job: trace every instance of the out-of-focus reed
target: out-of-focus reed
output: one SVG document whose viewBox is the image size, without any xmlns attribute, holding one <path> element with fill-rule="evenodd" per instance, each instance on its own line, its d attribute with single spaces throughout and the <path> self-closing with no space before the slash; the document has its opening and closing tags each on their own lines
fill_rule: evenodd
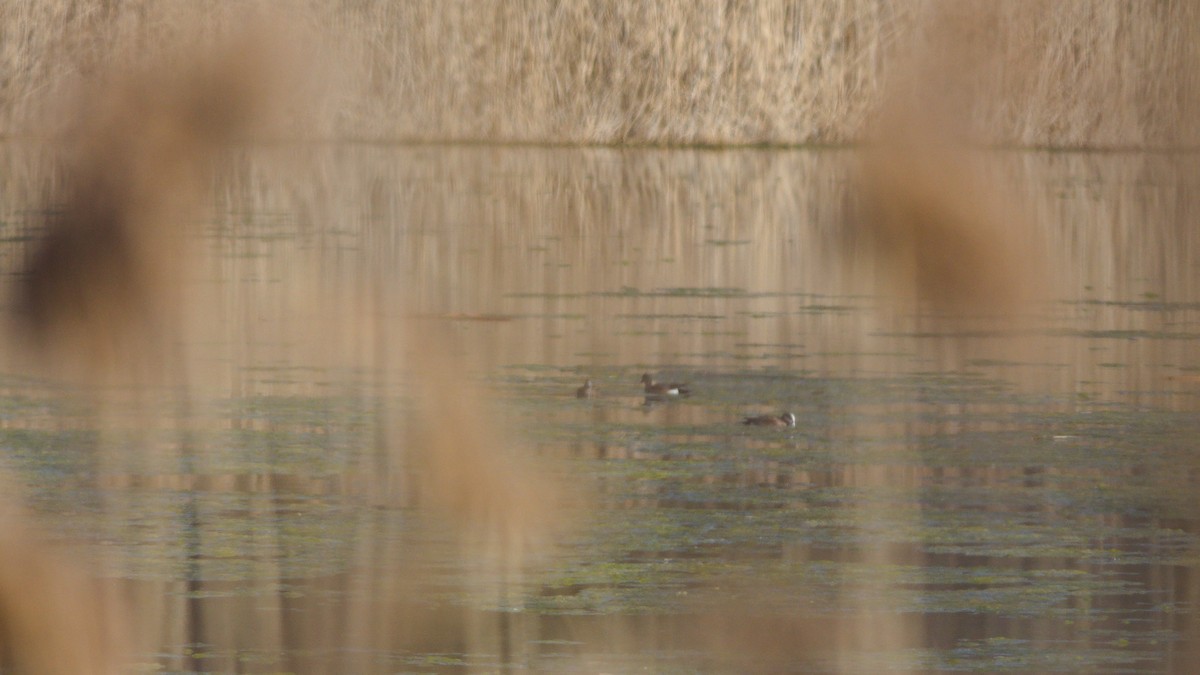
<svg viewBox="0 0 1200 675">
<path fill-rule="evenodd" d="M 996 151 L 983 146 L 986 139 L 972 129 L 972 115 L 988 92 L 980 83 L 999 76 L 1024 81 L 1038 65 L 1026 59 L 1009 59 L 999 44 L 997 11 L 970 3 L 930 6 L 926 18 L 928 41 L 899 61 L 888 89 L 868 128 L 871 141 L 860 151 L 859 211 L 848 217 L 850 233 L 865 233 L 873 243 L 869 255 L 880 265 L 880 295 L 900 301 L 907 314 L 914 310 L 935 320 L 988 320 L 1009 330 L 1036 302 L 1049 299 L 1048 277 L 1043 256 L 1044 230 L 1034 220 L 1028 197 L 986 167 L 995 163 Z"/>
<path fill-rule="evenodd" d="M 244 151 L 267 137 L 269 110 L 286 101 L 275 80 L 288 76 L 261 25 L 252 22 L 227 36 L 189 43 L 164 54 L 165 65 L 128 51 L 114 50 L 112 64 L 76 100 L 88 102 L 69 136 L 66 167 L 44 191 L 45 227 L 29 244 L 27 260 L 11 290 L 17 310 L 13 332 L 23 348 L 41 357 L 35 370 L 82 383 L 89 398 L 103 407 L 126 407 L 128 390 L 170 391 L 177 406 L 144 398 L 133 424 L 181 429 L 178 445 L 165 452 L 188 464 L 187 431 L 203 431 L 193 413 L 228 392 L 215 393 L 199 360 L 254 368 L 256 353 L 240 351 L 241 341 L 215 340 L 221 346 L 190 352 L 181 346 L 227 331 L 252 335 L 260 314 L 224 314 L 222 300 L 241 280 L 218 275 L 213 285 L 197 282 L 214 177 L 236 166 L 234 142 Z M 369 557 L 352 561 L 370 577 L 347 582 L 389 591 L 364 598 L 358 611 L 378 614 L 340 637 L 336 649 L 363 642 L 383 651 L 422 640 L 419 594 L 413 587 L 422 570 L 450 557 L 472 567 L 477 593 L 503 596 L 531 562 L 550 547 L 567 522 L 565 492 L 518 446 L 447 345 L 411 322 L 404 293 L 389 293 L 378 277 L 322 276 L 319 260 L 288 267 L 279 280 L 287 300 L 283 320 L 297 321 L 288 338 L 325 367 L 367 373 L 361 393 L 375 409 L 373 445 L 355 454 L 370 468 L 346 482 L 359 498 L 391 508 L 414 506 L 428 518 L 444 522 L 457 548 L 435 553 L 401 541 L 361 542 Z M 119 645 L 95 637 L 109 629 L 77 626 L 101 611 L 79 589 L 82 579 L 99 571 L 85 558 L 72 567 L 47 565 L 48 558 L 13 525 L 14 541 L 0 561 L 0 622 L 10 662 L 33 673 L 90 672 L 79 659 L 92 658 L 105 673 L 130 655 Z M 188 611 L 184 642 L 201 642 L 216 631 L 196 613 Z M 138 460 L 119 456 L 156 453 L 149 445 L 132 443 L 124 449 L 101 448 L 122 465 Z M 198 491 L 220 484 L 186 472 L 172 481 Z M 398 396 L 416 400 L 415 413 L 404 419 L 394 402 Z M 390 608 L 398 605 L 418 614 L 394 624 Z M 190 577 L 181 581 L 197 595 L 206 580 Z M 444 629 L 457 638 L 466 631 L 465 620 Z M 156 631 L 155 625 L 134 623 L 139 630 Z M 70 649 L 53 649 L 71 640 Z"/>
<path fill-rule="evenodd" d="M 213 39 L 208 45 L 193 41 L 178 45 L 156 65 L 116 47 L 110 55 L 113 64 L 97 73 L 71 97 L 70 110 L 47 120 L 70 118 L 61 171 L 45 196 L 46 225 L 30 250 L 14 291 L 17 331 L 26 347 L 44 357 L 44 365 L 65 372 L 125 380 L 170 374 L 187 302 L 182 285 L 193 269 L 196 245 L 190 242 L 207 207 L 217 153 L 235 139 L 245 139 L 261 127 L 276 78 L 266 33 L 246 27 L 244 32 Z"/>
<path fill-rule="evenodd" d="M 50 545 L 31 523 L 33 519 L 14 500 L 15 488 L 5 477 L 4 485 L 6 496 L 0 504 L 0 666 L 13 672 L 35 675 L 60 675 L 68 672 L 86 675 L 110 675 L 124 671 L 130 657 L 131 638 L 125 613 L 127 608 L 114 581 L 98 581 L 86 567 L 77 564 L 77 558 L 59 546 Z"/>
</svg>

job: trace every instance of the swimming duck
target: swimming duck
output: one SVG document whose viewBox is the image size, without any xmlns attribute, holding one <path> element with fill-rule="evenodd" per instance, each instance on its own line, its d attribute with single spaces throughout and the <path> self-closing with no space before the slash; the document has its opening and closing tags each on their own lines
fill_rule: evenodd
<svg viewBox="0 0 1200 675">
<path fill-rule="evenodd" d="M 686 384 L 674 383 L 667 384 L 659 383 L 655 383 L 652 377 L 649 373 L 644 373 L 640 380 L 644 385 L 645 394 L 649 397 L 654 396 L 658 397 L 667 396 L 685 396 L 691 393 Z"/>
<path fill-rule="evenodd" d="M 593 397 L 594 392 L 593 382 L 591 379 L 587 379 L 581 387 L 576 390 L 576 397 L 581 399 Z"/>
</svg>

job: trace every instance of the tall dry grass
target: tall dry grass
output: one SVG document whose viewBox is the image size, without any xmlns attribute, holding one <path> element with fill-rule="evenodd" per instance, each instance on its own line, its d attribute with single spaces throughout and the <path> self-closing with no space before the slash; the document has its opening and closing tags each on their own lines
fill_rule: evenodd
<svg viewBox="0 0 1200 675">
<path fill-rule="evenodd" d="M 914 91 L 953 99 L 962 109 L 962 127 L 991 144 L 1065 147 L 1174 147 L 1198 144 L 1197 10 L 1191 2 L 966 2 L 870 0 L 614 3 L 485 0 L 420 1 L 290 2 L 285 12 L 314 29 L 301 48 L 323 57 L 304 66 L 313 82 L 336 69 L 336 85 L 309 100 L 302 124 L 289 131 L 327 138 L 551 142 L 556 143 L 750 144 L 844 143 L 863 139 L 864 123 L 915 51 L 928 65 Z M 114 49 L 152 55 L 185 36 L 221 34 L 244 9 L 273 4 L 170 0 L 110 3 L 99 0 L 35 0 L 0 6 L 0 129 L 9 134 L 44 133 L 46 102 L 104 67 Z"/>
</svg>

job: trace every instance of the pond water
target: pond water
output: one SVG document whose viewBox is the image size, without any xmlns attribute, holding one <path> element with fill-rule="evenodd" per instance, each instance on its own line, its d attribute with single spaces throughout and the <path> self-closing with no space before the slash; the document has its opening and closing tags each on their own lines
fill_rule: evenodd
<svg viewBox="0 0 1200 675">
<path fill-rule="evenodd" d="M 1024 244 L 1049 263 L 1042 295 L 1011 322 L 946 325 L 881 294 L 888 283 L 848 229 L 856 216 L 855 157 L 847 151 L 733 151 L 341 146 L 283 150 L 234 158 L 191 238 L 201 260 L 185 280 L 192 295 L 173 380 L 87 392 L 13 368 L 0 389 L 0 465 L 42 528 L 72 547 L 92 574 L 117 586 L 130 607 L 138 664 L 168 672 L 443 672 L 521 670 L 568 672 L 1185 671 L 1196 658 L 1199 524 L 1200 291 L 1195 260 L 1200 191 L 1191 155 L 998 153 L 988 165 L 994 182 L 1024 199 L 1038 235 Z M 495 534 L 464 538 L 440 503 L 438 474 L 410 452 L 413 424 L 502 446 L 537 463 L 537 479 L 516 472 L 504 480 L 531 513 L 564 509 L 573 515 L 547 547 Z M 13 270 L 40 219 L 38 201 L 54 173 L 43 149 L 12 145 L 3 148 L 3 258 Z M 429 420 L 422 380 L 444 376 L 464 390 L 447 422 Z M 690 385 L 690 397 L 647 401 L 638 380 L 644 372 Z M 794 412 L 796 428 L 743 427 L 743 416 Z M 574 395 L 585 378 L 596 383 L 591 399 Z"/>
</svg>

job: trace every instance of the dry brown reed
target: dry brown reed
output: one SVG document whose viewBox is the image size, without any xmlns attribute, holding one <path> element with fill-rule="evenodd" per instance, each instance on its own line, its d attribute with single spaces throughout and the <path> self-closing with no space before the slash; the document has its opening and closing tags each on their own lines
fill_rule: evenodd
<svg viewBox="0 0 1200 675">
<path fill-rule="evenodd" d="M 965 318 L 1001 318 L 1007 322 L 1024 313 L 1045 289 L 1047 277 L 1038 232 L 1031 217 L 1012 187 L 989 180 L 983 156 L 931 134 L 926 121 L 909 117 L 905 126 L 896 129 L 896 136 L 908 142 L 887 142 L 862 152 L 864 210 L 853 216 L 852 227 L 865 228 L 874 241 L 872 252 L 883 268 L 878 292 L 901 302 L 907 312 L 917 306 L 934 316 Z"/>
<path fill-rule="evenodd" d="M 30 517 L 7 496 L 0 506 L 0 667 L 6 671 L 32 675 L 60 675 L 66 673 L 100 675 L 124 672 L 131 656 L 125 608 L 120 601 L 114 584 L 96 580 L 58 548 L 46 544 L 30 525 Z M 12 485 L 5 483 L 6 495 L 12 495 Z"/>
<path fill-rule="evenodd" d="M 957 125 L 975 140 L 1024 146 L 1176 148 L 1200 143 L 1200 129 L 1195 120 L 1200 108 L 1200 46 L 1200 13 L 1196 4 L 1188 1 L 1138 4 L 1022 0 L 998 3 L 970 0 L 963 2 L 924 2 L 915 17 L 917 45 L 895 64 L 889 86 L 901 80 L 909 89 L 910 99 L 925 107 L 952 106 Z M 910 77 L 913 63 L 920 80 Z"/>
<path fill-rule="evenodd" d="M 61 178 L 46 192 L 47 223 L 39 244 L 32 248 L 16 290 L 18 327 L 25 343 L 56 368 L 90 377 L 132 379 L 169 372 L 170 348 L 179 343 L 184 297 L 182 285 L 192 269 L 193 247 L 186 242 L 205 203 L 216 153 L 232 139 L 245 136 L 261 113 L 263 90 L 271 85 L 258 35 L 241 34 L 235 42 L 204 50 L 194 42 L 179 48 L 166 65 L 152 65 L 117 52 L 113 64 L 73 98 L 78 115 L 68 139 L 69 148 Z"/>
<path fill-rule="evenodd" d="M 528 563 L 548 551 L 569 522 L 566 488 L 511 444 L 513 433 L 498 417 L 477 384 L 472 381 L 447 346 L 455 342 L 444 329 L 416 322 L 410 339 L 415 393 L 418 405 L 407 424 L 406 436 L 398 447 L 417 468 L 418 503 L 451 524 L 457 537 L 464 543 L 466 555 L 481 565 L 517 577 Z M 576 505 L 587 498 L 581 478 L 573 490 Z"/>
<path fill-rule="evenodd" d="M 931 6 L 928 19 L 929 41 L 900 64 L 879 110 L 874 114 L 871 145 L 861 152 L 862 179 L 860 185 L 864 208 L 850 224 L 874 240 L 873 256 L 883 267 L 881 294 L 899 300 L 908 314 L 915 303 L 926 313 L 945 319 L 1000 319 L 1008 329 L 1047 290 L 1040 231 L 1026 206 L 1027 198 L 986 168 L 996 151 L 980 148 L 971 127 L 979 99 L 987 93 L 981 85 L 998 72 L 1020 81 L 1032 67 L 1029 62 L 1013 62 L 997 68 L 1004 56 L 995 43 L 997 15 L 984 7 L 951 4 Z"/>
<path fill-rule="evenodd" d="M 418 586 L 424 569 L 450 557 L 471 569 L 469 594 L 502 602 L 531 562 L 548 549 L 565 523 L 562 489 L 515 447 L 462 367 L 427 332 L 394 323 L 408 304 L 401 293 L 387 293 L 373 274 L 346 278 L 294 259 L 278 275 L 284 300 L 274 308 L 287 333 L 268 337 L 256 332 L 265 311 L 254 299 L 225 306 L 222 300 L 242 292 L 240 275 L 217 272 L 211 298 L 196 290 L 196 262 L 204 244 L 196 225 L 204 221 L 215 173 L 240 165 L 218 163 L 218 155 L 234 138 L 261 139 L 261 102 L 279 103 L 269 68 L 258 61 L 274 57 L 250 34 L 233 42 L 192 40 L 177 50 L 151 44 L 150 52 L 166 64 L 147 64 L 147 56 L 116 49 L 102 79 L 89 85 L 80 97 L 87 115 L 67 137 L 71 159 L 45 199 L 51 212 L 43 238 L 32 245 L 25 273 L 16 287 L 20 333 L 55 374 L 81 375 L 87 383 L 175 384 L 191 411 L 228 392 L 211 389 L 218 377 L 190 370 L 201 357 L 236 368 L 260 365 L 259 341 L 288 342 L 307 364 L 369 372 L 379 387 L 362 393 L 377 408 L 372 447 L 362 449 L 367 475 L 345 481 L 365 499 L 390 507 L 417 506 L 427 517 L 445 524 L 458 548 L 433 551 L 406 538 L 360 541 L 366 557 L 351 558 L 353 568 L 370 570 L 362 579 L 349 576 L 342 591 L 373 589 L 356 609 L 352 635 L 338 630 L 331 651 L 362 643 L 378 649 L 474 635 L 462 618 L 430 630 L 431 613 L 420 605 Z M 109 441 L 127 446 L 96 451 L 119 466 L 135 465 L 147 457 L 193 465 L 186 442 L 157 451 L 118 430 Z M 73 626 L 65 605 L 52 604 L 36 617 L 0 588 L 0 620 L 12 622 L 14 636 L 25 638 L 23 622 L 40 621 L 46 633 Z M 153 407 L 131 424 L 152 429 L 179 424 L 195 432 L 201 423 L 166 407 Z M 155 476 L 150 482 L 204 492 L 226 481 L 186 473 Z M 185 354 L 177 345 L 186 338 L 204 341 L 227 330 L 247 337 L 248 348 L 218 340 L 202 354 Z M 417 400 L 417 413 L 401 424 L 391 403 L 405 376 L 415 383 L 406 392 Z M 189 614 L 183 628 L 186 643 L 227 631 Z M 56 656 L 30 641 L 28 652 L 13 653 L 33 664 Z M 47 567 L 46 593 L 57 593 L 55 569 Z M 15 547 L 10 549 L 18 563 L 41 560 Z M 122 393 L 103 389 L 96 394 L 102 405 Z M 186 583 L 193 593 L 205 588 L 205 580 L 189 578 Z M 93 645 L 82 639 L 75 650 L 86 655 Z M 318 217 L 321 231 L 335 224 Z"/>
<path fill-rule="evenodd" d="M 1174 146 L 1198 143 L 1197 10 L 1189 1 L 1131 3 L 1024 0 L 1003 3 L 875 0 L 613 3 L 483 0 L 409 1 L 289 3 L 289 16 L 317 28 L 302 49 L 323 54 L 305 66 L 317 80 L 320 62 L 339 68 L 338 86 L 309 101 L 312 126 L 294 131 L 338 138 L 588 143 L 753 144 L 837 143 L 861 139 L 865 120 L 912 52 L 954 37 L 971 46 L 968 52 L 925 51 L 945 67 L 965 57 L 972 76 L 928 83 L 962 93 L 964 127 L 991 143 L 1061 147 Z M 103 68 L 112 48 L 152 53 L 190 33 L 217 34 L 236 21 L 227 4 L 210 0 L 138 0 L 116 4 L 93 0 L 36 0 L 0 6 L 0 73 L 0 128 L 11 134 L 43 133 L 42 102 Z"/>
</svg>

